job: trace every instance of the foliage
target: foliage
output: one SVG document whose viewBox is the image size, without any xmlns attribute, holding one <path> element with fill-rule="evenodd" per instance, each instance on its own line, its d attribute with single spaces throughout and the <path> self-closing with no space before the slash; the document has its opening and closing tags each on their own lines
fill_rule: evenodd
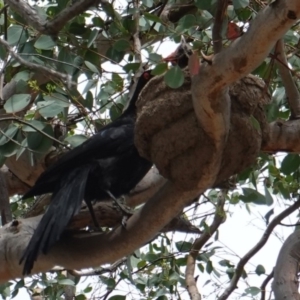
<svg viewBox="0 0 300 300">
<path fill-rule="evenodd" d="M 132 37 L 136 29 L 132 14 L 136 11 L 131 2 L 120 5 L 113 4 L 102 5 L 99 11 L 92 8 L 68 21 L 56 36 L 40 34 L 19 15 L 8 8 L 7 23 L 2 10 L 0 17 L 1 36 L 7 35 L 7 41 L 17 54 L 25 60 L 70 75 L 75 85 L 69 85 L 58 80 L 35 73 L 10 56 L 6 50 L 0 47 L 1 68 L 5 69 L 4 82 L 8 83 L 14 80 L 17 86 L 16 94 L 9 97 L 2 108 L 11 118 L 0 120 L 0 165 L 13 156 L 18 159 L 23 155 L 29 155 L 32 162 L 43 157 L 51 150 L 77 146 L 106 123 L 120 115 L 128 97 L 127 89 L 131 78 L 141 65 L 134 60 L 137 55 L 133 46 Z M 146 246 L 139 250 L 113 269 L 103 267 L 93 271 L 93 280 L 85 277 L 76 276 L 71 279 L 62 271 L 38 275 L 26 280 L 20 279 L 1 286 L 0 293 L 3 298 L 16 297 L 20 289 L 24 288 L 33 295 L 40 294 L 47 299 L 64 299 L 65 286 L 76 286 L 76 299 L 131 299 L 187 299 L 185 276 L 186 259 L 196 237 L 183 234 L 162 234 Z M 178 43 L 181 35 L 192 40 L 193 49 L 212 54 L 212 25 L 217 1 L 207 0 L 195 0 L 196 10 L 185 12 L 174 22 L 166 23 L 155 13 L 162 3 L 156 0 L 141 0 L 139 4 L 139 36 L 143 40 L 142 57 L 153 69 L 154 75 L 163 75 L 166 82 L 172 88 L 179 88 L 183 82 L 183 72 L 177 67 L 168 67 L 157 52 L 157 41 L 161 42 L 168 38 Z M 225 208 L 228 216 L 232 216 L 238 208 L 249 212 L 250 218 L 263 206 L 266 214 L 261 215 L 265 228 L 275 214 L 276 204 L 282 207 L 289 204 L 299 191 L 300 158 L 296 153 L 278 157 L 262 153 L 257 159 L 256 164 L 238 175 L 236 181 L 237 189 L 228 193 Z M 238 255 L 220 241 L 217 231 L 196 258 L 197 274 L 207 279 L 200 288 L 209 290 L 203 294 L 214 300 L 232 277 L 238 261 Z M 283 84 L 274 65 L 274 57 L 268 57 L 253 73 L 266 81 L 273 100 L 267 109 L 267 117 L 270 122 L 279 118 L 286 121 L 291 114 L 285 97 Z M 185 215 L 203 232 L 208 231 L 217 202 L 217 190 L 210 190 L 200 198 L 201 208 L 198 203 L 186 208 Z M 261 10 L 260 1 L 234 0 L 227 10 L 227 20 L 239 25 L 245 24 Z M 247 266 L 242 274 L 243 288 L 238 297 L 256 299 L 261 290 L 259 285 L 253 286 L 248 283 L 249 277 L 255 275 L 260 281 L 271 271 L 262 263 Z M 46 19 L 53 19 L 69 5 L 69 1 L 46 1 L 36 2 L 38 14 Z M 299 55 L 292 55 L 299 40 L 299 26 L 294 26 L 285 37 L 290 66 L 297 72 L 300 65 Z M 23 201 L 12 197 L 11 208 L 14 216 L 18 217 L 30 206 L 32 199 Z M 99 36 L 109 42 L 105 53 L 100 52 L 102 45 Z M 223 25 L 223 43 L 226 48 L 229 43 L 226 37 L 227 26 Z"/>
</svg>

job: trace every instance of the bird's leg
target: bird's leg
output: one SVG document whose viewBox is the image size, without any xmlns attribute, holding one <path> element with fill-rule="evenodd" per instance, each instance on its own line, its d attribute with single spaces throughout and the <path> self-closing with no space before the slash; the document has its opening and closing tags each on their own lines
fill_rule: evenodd
<svg viewBox="0 0 300 300">
<path fill-rule="evenodd" d="M 92 202 L 90 201 L 85 201 L 86 203 L 92 218 L 93 222 L 95 226 L 96 230 L 101 231 L 101 229 L 97 220 L 95 214 L 92 204 Z"/>
<path fill-rule="evenodd" d="M 111 192 L 107 191 L 107 192 L 109 195 L 114 201 L 114 202 L 119 208 L 123 214 L 122 222 L 121 222 L 123 227 L 126 228 L 126 224 L 127 220 L 133 213 L 132 209 L 129 207 L 125 205 L 121 202 L 124 202 L 124 197 L 118 198 L 114 197 L 114 196 Z"/>
</svg>

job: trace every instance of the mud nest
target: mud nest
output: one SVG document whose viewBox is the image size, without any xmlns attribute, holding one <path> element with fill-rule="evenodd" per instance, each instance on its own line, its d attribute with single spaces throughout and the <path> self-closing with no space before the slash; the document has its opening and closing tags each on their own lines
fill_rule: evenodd
<svg viewBox="0 0 300 300">
<path fill-rule="evenodd" d="M 185 71 L 185 82 L 179 89 L 171 89 L 164 82 L 162 77 L 153 78 L 143 91 L 137 104 L 138 111 L 136 124 L 135 143 L 141 155 L 153 162 L 164 177 L 169 179 L 184 189 L 190 189 L 195 187 L 203 175 L 202 170 L 210 160 L 214 149 L 211 140 L 200 126 L 194 113 L 191 94 L 191 82 L 189 74 Z M 270 97 L 263 81 L 254 76 L 250 75 L 231 85 L 229 92 L 231 99 L 231 125 L 229 134 L 222 160 L 222 165 L 215 184 L 219 183 L 240 172 L 255 162 L 260 149 L 263 138 L 267 136 L 268 125 L 263 108 L 265 104 L 270 103 Z"/>
</svg>

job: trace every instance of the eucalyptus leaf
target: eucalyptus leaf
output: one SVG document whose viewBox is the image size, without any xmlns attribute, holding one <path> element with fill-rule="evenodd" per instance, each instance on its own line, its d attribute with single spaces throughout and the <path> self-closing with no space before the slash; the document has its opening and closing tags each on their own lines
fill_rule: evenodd
<svg viewBox="0 0 300 300">
<path fill-rule="evenodd" d="M 34 47 L 38 49 L 45 50 L 52 50 L 56 45 L 56 44 L 52 38 L 50 36 L 46 35 L 41 35 L 34 44 Z"/>
<path fill-rule="evenodd" d="M 7 143 L 13 139 L 15 139 L 14 138 L 18 132 L 19 129 L 20 128 L 13 124 L 10 124 L 8 128 L 0 134 L 0 146 L 1 146 Z"/>
<path fill-rule="evenodd" d="M 182 70 L 177 66 L 175 67 L 173 67 L 165 74 L 164 79 L 167 85 L 172 88 L 175 89 L 181 87 L 184 82 L 184 75 Z"/>
<path fill-rule="evenodd" d="M 12 96 L 5 102 L 4 107 L 7 113 L 15 113 L 21 111 L 29 105 L 31 98 L 32 97 L 28 94 L 16 94 Z"/>
<path fill-rule="evenodd" d="M 65 139 L 66 142 L 71 145 L 72 148 L 76 147 L 83 143 L 84 142 L 89 138 L 84 135 L 80 134 L 75 134 L 77 135 L 73 135 L 66 138 Z"/>
</svg>

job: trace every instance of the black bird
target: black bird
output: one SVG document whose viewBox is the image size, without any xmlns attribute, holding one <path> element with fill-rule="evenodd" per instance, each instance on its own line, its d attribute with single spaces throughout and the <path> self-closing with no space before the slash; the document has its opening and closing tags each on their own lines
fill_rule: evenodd
<svg viewBox="0 0 300 300">
<path fill-rule="evenodd" d="M 30 274 L 34 264 L 41 251 L 46 255 L 49 250 L 59 239 L 64 230 L 74 215 L 78 214 L 84 199 L 93 217 L 92 200 L 100 201 L 112 197 L 116 199 L 130 192 L 146 174 L 152 166 L 151 162 L 141 157 L 134 144 L 134 130 L 136 115 L 136 102 L 141 91 L 153 76 L 149 70 L 143 73 L 139 79 L 134 93 L 126 109 L 121 116 L 111 123 L 104 127 L 96 134 L 80 145 L 64 155 L 60 159 L 41 174 L 32 188 L 24 195 L 23 199 L 52 192 L 51 201 L 32 237 L 21 259 L 20 264 L 24 261 L 23 275 Z"/>
<path fill-rule="evenodd" d="M 181 41 L 179 45 L 173 53 L 163 59 L 166 62 L 172 62 L 170 63 L 174 66 L 177 65 L 182 69 L 186 67 L 187 67 L 189 59 L 189 55 L 190 57 L 193 53 L 191 46 L 187 43 L 184 37 L 182 35 L 181 40 Z"/>
</svg>

